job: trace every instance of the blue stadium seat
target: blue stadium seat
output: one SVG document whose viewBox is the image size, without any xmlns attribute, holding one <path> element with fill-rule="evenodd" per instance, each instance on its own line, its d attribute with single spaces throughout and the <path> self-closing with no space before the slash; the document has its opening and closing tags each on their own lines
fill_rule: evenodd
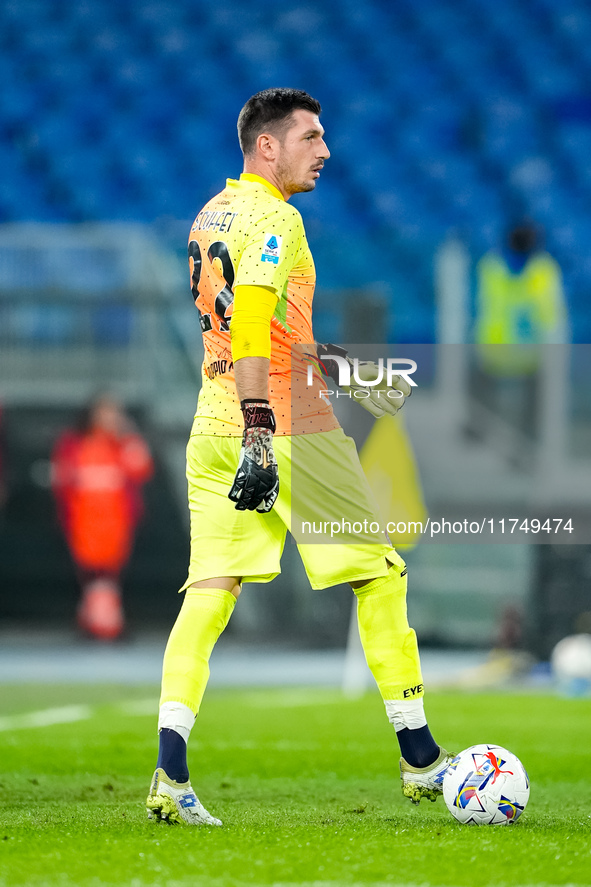
<svg viewBox="0 0 591 887">
<path fill-rule="evenodd" d="M 335 284 L 361 279 L 380 239 L 386 275 L 415 307 L 404 321 L 406 330 L 428 331 L 429 263 L 418 259 L 452 228 L 464 235 L 475 252 L 494 242 L 517 207 L 532 214 L 552 233 L 550 242 L 565 270 L 573 313 L 581 318 L 591 282 L 591 266 L 583 259 L 589 238 L 588 213 L 591 196 L 591 106 L 587 98 L 591 72 L 591 9 L 585 0 L 496 0 L 493 15 L 490 0 L 390 0 L 288 1 L 271 8 L 244 0 L 198 5 L 191 0 L 79 0 L 74 4 L 61 0 L 9 0 L 0 6 L 0 169 L 0 218 L 50 220 L 191 218 L 200 204 L 240 171 L 241 157 L 235 141 L 235 116 L 248 95 L 265 86 L 293 83 L 320 95 L 332 160 L 316 192 L 298 202 L 309 226 L 319 269 Z"/>
</svg>

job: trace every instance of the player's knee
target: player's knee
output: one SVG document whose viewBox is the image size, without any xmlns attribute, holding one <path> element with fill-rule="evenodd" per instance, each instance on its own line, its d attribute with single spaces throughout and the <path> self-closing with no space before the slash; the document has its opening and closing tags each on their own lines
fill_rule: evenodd
<svg viewBox="0 0 591 887">
<path fill-rule="evenodd" d="M 191 584 L 187 590 L 198 591 L 204 589 L 219 589 L 230 592 L 237 600 L 241 592 L 241 577 L 222 577 L 197 581 Z"/>
<path fill-rule="evenodd" d="M 405 563 L 395 551 L 391 553 L 397 559 L 393 561 L 386 560 L 387 572 L 387 576 L 378 576 L 374 578 L 354 581 L 349 583 L 356 594 L 362 594 L 365 592 L 375 592 L 383 590 L 387 586 L 391 586 L 393 582 L 399 590 L 406 592 L 407 578 L 407 569 Z"/>
<path fill-rule="evenodd" d="M 393 598 L 397 598 L 406 597 L 407 586 L 406 573 L 402 576 L 399 570 L 393 565 L 389 568 L 387 576 L 365 581 L 361 583 L 351 583 L 351 586 L 359 601 L 372 597 L 382 597 L 389 596 Z"/>
</svg>

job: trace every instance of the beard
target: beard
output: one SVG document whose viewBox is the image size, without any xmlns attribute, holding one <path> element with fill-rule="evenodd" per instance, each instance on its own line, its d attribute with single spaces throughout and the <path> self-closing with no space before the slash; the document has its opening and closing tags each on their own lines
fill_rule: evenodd
<svg viewBox="0 0 591 887">
<path fill-rule="evenodd" d="M 316 185 L 316 180 L 306 181 L 296 181 L 293 172 L 283 158 L 277 168 L 277 174 L 280 181 L 281 181 L 286 192 L 290 194 L 302 193 L 314 190 Z"/>
<path fill-rule="evenodd" d="M 291 194 L 307 192 L 314 190 L 316 185 L 316 181 L 310 181 L 312 182 L 292 183 L 288 184 L 286 188 Z"/>
</svg>

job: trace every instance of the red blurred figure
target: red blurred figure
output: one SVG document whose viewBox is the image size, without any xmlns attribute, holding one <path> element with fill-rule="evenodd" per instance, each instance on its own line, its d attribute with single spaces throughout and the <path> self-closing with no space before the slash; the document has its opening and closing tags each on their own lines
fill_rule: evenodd
<svg viewBox="0 0 591 887">
<path fill-rule="evenodd" d="M 121 600 L 120 573 L 130 557 L 136 527 L 143 510 L 141 487 L 153 474 L 153 464 L 149 449 L 115 399 L 103 394 L 93 401 L 85 411 L 78 430 L 68 429 L 58 439 L 52 455 L 52 485 L 57 505 L 59 518 L 82 585 L 82 597 L 77 611 L 78 624 L 82 630 L 102 640 L 112 640 L 120 635 L 124 627 L 124 617 Z"/>
</svg>

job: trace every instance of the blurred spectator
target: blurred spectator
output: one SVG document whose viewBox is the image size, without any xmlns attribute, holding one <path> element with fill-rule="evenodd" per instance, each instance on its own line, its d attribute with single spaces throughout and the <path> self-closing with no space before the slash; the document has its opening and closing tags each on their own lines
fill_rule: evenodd
<svg viewBox="0 0 591 887">
<path fill-rule="evenodd" d="M 477 311 L 475 335 L 478 348 L 478 364 L 473 382 L 473 392 L 479 401 L 517 427 L 524 434 L 530 436 L 536 431 L 539 372 L 544 353 L 543 345 L 567 343 L 568 327 L 561 270 L 555 259 L 542 249 L 538 229 L 529 221 L 510 228 L 502 251 L 490 251 L 483 256 L 477 266 Z"/>
<path fill-rule="evenodd" d="M 84 411 L 78 429 L 68 429 L 58 439 L 52 455 L 52 484 L 61 524 L 78 573 L 82 591 L 77 617 L 80 628 L 96 638 L 108 640 L 118 637 L 124 629 L 124 616 L 121 600 L 120 575 L 131 554 L 135 529 L 142 512 L 141 486 L 152 476 L 153 464 L 148 448 L 117 401 L 108 395 L 102 395 L 91 402 Z"/>
<path fill-rule="evenodd" d="M 522 223 L 509 231 L 505 245 L 501 252 L 491 251 L 484 255 L 477 266 L 478 289 L 477 300 L 476 340 L 479 345 L 497 344 L 531 346 L 566 343 L 567 339 L 567 321 L 560 267 L 554 259 L 542 249 L 537 228 L 532 223 Z M 535 351 L 525 348 L 513 349 L 515 353 L 511 375 L 535 370 Z M 483 362 L 492 361 L 491 369 L 501 369 L 493 363 L 496 349 L 483 349 Z"/>
</svg>

